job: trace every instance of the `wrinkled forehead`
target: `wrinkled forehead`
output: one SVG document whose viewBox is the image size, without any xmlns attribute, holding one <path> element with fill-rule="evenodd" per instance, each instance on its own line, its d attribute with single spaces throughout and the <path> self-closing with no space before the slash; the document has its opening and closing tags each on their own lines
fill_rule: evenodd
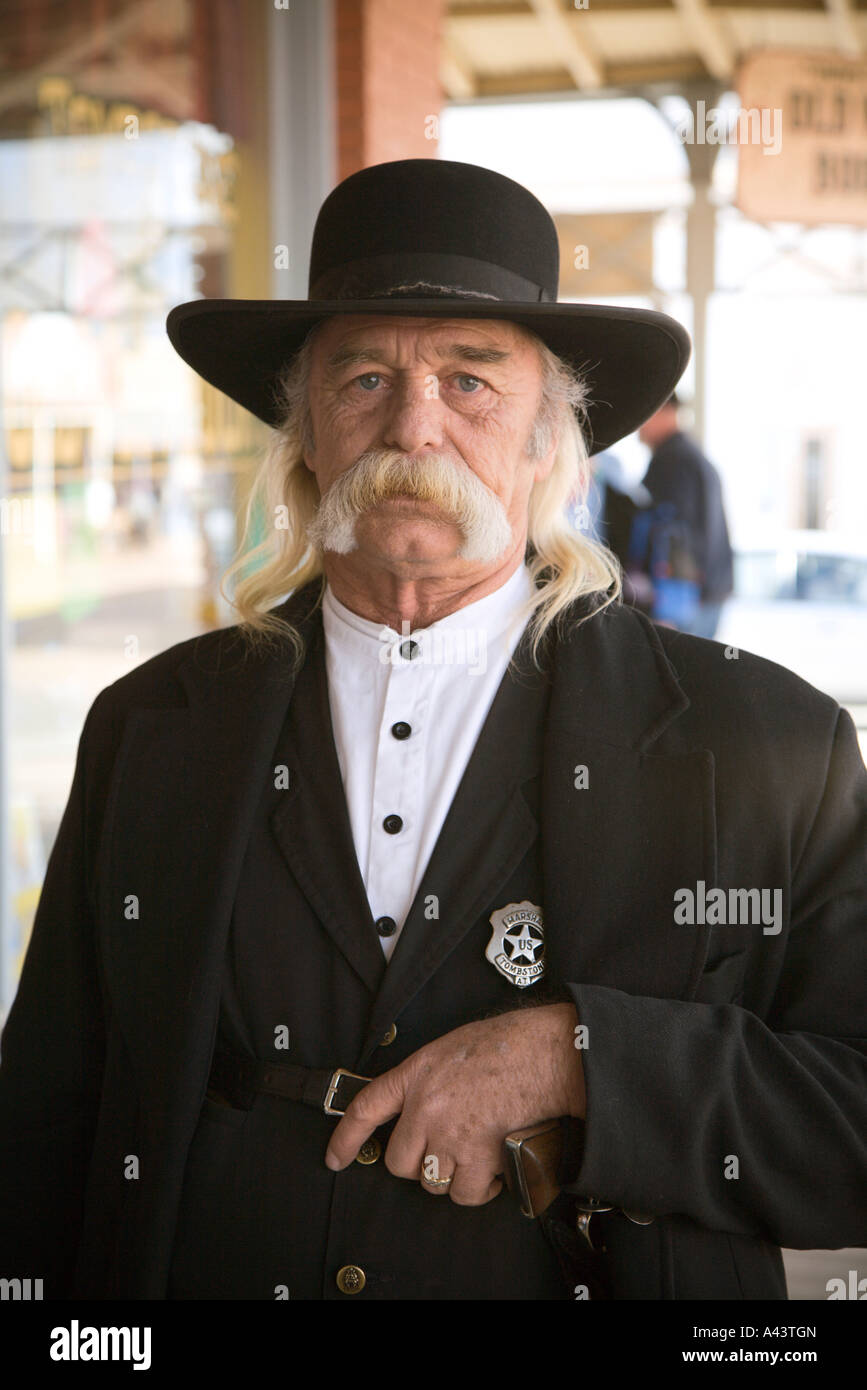
<svg viewBox="0 0 867 1390">
<path fill-rule="evenodd" d="M 337 355 L 369 348 L 404 356 L 420 356 L 432 358 L 462 355 L 461 348 L 471 348 L 480 355 L 489 351 L 493 362 L 502 354 L 501 360 L 525 367 L 527 360 L 538 356 L 538 339 L 521 325 L 505 320 L 452 317 L 448 318 L 424 318 L 408 316 L 347 314 L 332 316 L 317 329 L 313 343 L 314 361 L 325 364 Z"/>
</svg>

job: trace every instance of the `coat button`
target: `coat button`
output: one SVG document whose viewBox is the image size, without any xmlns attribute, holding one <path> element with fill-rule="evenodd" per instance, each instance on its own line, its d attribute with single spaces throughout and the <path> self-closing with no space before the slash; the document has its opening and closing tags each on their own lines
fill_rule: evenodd
<svg viewBox="0 0 867 1390">
<path fill-rule="evenodd" d="M 382 1150 L 380 1142 L 374 1138 L 369 1138 L 362 1146 L 356 1156 L 356 1162 L 366 1165 L 370 1165 L 376 1162 L 380 1157 Z"/>
<path fill-rule="evenodd" d="M 398 814 L 390 814 L 385 817 L 382 823 L 387 833 L 392 834 L 398 833 L 403 828 L 403 820 Z"/>
<path fill-rule="evenodd" d="M 382 937 L 391 937 L 397 929 L 395 920 L 387 915 L 376 919 L 375 924 L 378 934 Z"/>
<path fill-rule="evenodd" d="M 403 740 L 409 737 L 412 731 L 410 724 L 405 721 L 397 721 L 391 727 L 391 732 L 394 737 L 399 740 Z"/>
<path fill-rule="evenodd" d="M 419 652 L 419 644 L 415 641 L 411 639 L 407 639 L 401 643 L 399 648 L 400 654 L 405 660 L 413 660 Z"/>
<path fill-rule="evenodd" d="M 339 1290 L 346 1294 L 357 1294 L 363 1289 L 366 1283 L 366 1275 L 360 1267 L 351 1264 L 341 1268 L 336 1275 L 336 1283 Z"/>
<path fill-rule="evenodd" d="M 396 1025 L 392 1023 L 381 1040 L 380 1046 L 388 1046 L 394 1041 L 397 1035 L 397 1030 Z"/>
</svg>

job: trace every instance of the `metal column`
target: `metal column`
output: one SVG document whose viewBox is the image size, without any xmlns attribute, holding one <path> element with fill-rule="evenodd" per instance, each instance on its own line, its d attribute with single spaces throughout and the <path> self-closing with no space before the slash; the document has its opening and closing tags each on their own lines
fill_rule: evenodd
<svg viewBox="0 0 867 1390">
<path fill-rule="evenodd" d="M 267 27 L 271 238 L 272 246 L 288 246 L 290 260 L 287 269 L 272 268 L 272 293 L 275 298 L 306 299 L 310 243 L 318 209 L 335 182 L 336 172 L 334 38 L 334 18 L 331 0 L 269 11 Z"/>
</svg>

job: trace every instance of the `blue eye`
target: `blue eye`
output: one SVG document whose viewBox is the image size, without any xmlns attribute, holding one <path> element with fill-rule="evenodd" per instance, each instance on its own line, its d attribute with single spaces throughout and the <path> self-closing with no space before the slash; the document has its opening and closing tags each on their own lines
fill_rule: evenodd
<svg viewBox="0 0 867 1390">
<path fill-rule="evenodd" d="M 459 385 L 459 389 L 465 394 L 472 394 L 476 393 L 474 388 L 477 386 L 483 386 L 484 384 L 480 379 L 469 374 L 459 374 L 456 378 Z M 469 389 L 465 389 L 465 383 L 473 383 Z"/>
<path fill-rule="evenodd" d="M 379 373 L 368 373 L 356 378 L 357 383 L 364 391 L 373 391 L 381 378 Z M 373 385 L 369 385 L 366 383 L 373 383 Z"/>
</svg>

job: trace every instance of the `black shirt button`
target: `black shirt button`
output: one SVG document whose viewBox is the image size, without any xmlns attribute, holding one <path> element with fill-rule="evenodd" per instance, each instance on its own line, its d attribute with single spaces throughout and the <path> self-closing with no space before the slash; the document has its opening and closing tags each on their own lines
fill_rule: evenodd
<svg viewBox="0 0 867 1390">
<path fill-rule="evenodd" d="M 403 740 L 409 737 L 412 731 L 410 725 L 404 721 L 397 721 L 391 727 L 391 732 L 394 737 L 399 740 Z"/>
<path fill-rule="evenodd" d="M 401 642 L 399 650 L 402 657 L 407 660 L 413 660 L 419 651 L 419 644 L 411 639 Z"/>
<path fill-rule="evenodd" d="M 395 920 L 389 916 L 383 916 L 375 920 L 375 924 L 378 934 L 382 937 L 391 937 L 397 929 Z"/>
<path fill-rule="evenodd" d="M 394 814 L 390 814 L 383 819 L 383 828 L 390 834 L 396 834 L 403 828 L 403 819 L 398 815 Z"/>
</svg>

